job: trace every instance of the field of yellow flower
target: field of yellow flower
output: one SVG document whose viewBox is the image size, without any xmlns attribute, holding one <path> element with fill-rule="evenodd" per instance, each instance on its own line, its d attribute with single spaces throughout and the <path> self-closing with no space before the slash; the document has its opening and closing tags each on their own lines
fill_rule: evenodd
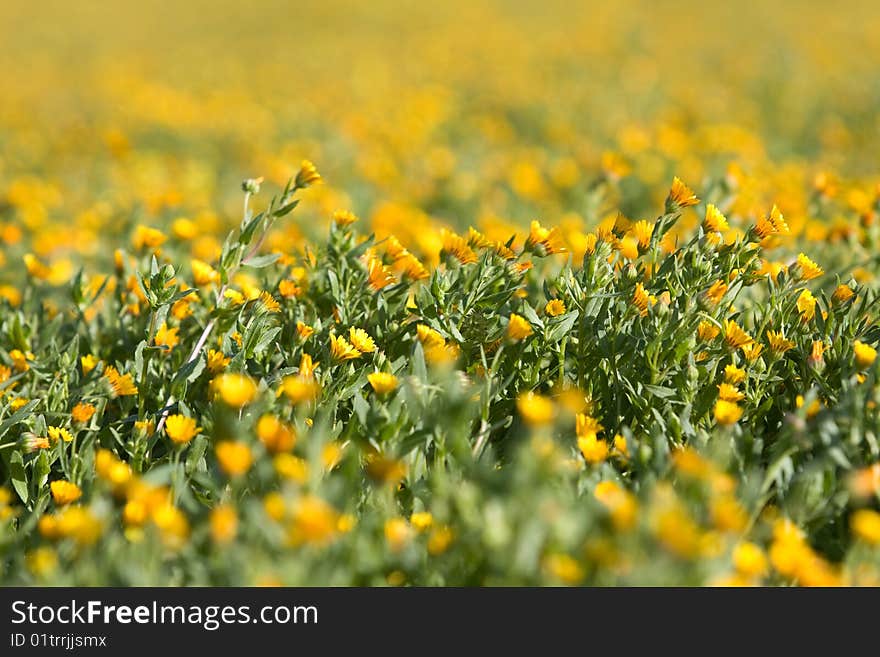
<svg viewBox="0 0 880 657">
<path fill-rule="evenodd" d="M 866 0 L 835 4 L 789 0 L 753 4 L 634 0 L 605 3 L 453 1 L 439 4 L 198 0 L 95 4 L 49 1 L 0 5 L 0 67 L 5 100 L 0 105 L 0 585 L 880 585 L 880 408 L 879 360 L 880 132 L 880 5 Z"/>
</svg>

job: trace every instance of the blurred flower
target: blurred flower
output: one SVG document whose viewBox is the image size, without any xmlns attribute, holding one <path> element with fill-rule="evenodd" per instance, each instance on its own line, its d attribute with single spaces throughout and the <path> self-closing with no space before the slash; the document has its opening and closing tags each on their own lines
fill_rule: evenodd
<svg viewBox="0 0 880 657">
<path fill-rule="evenodd" d="M 53 498 L 56 504 L 61 505 L 69 504 L 77 500 L 81 497 L 82 493 L 81 489 L 74 483 L 64 480 L 58 480 L 51 482 L 50 487 Z"/>
<path fill-rule="evenodd" d="M 250 468 L 253 462 L 253 455 L 249 446 L 243 442 L 229 441 L 220 441 L 215 448 L 215 453 L 221 469 L 228 475 L 232 477 L 238 477 L 246 473 Z"/>
<path fill-rule="evenodd" d="M 521 340 L 526 338 L 533 334 L 533 329 L 529 322 L 524 318 L 514 313 L 511 313 L 508 324 L 507 335 L 513 340 Z"/>
<path fill-rule="evenodd" d="M 229 406 L 236 408 L 240 408 L 252 402 L 256 399 L 258 390 L 255 382 L 248 376 L 237 373 L 225 373 L 219 375 L 213 379 L 211 385 L 214 391 L 219 395 L 223 402 Z"/>
<path fill-rule="evenodd" d="M 165 425 L 165 431 L 169 438 L 176 444 L 185 444 L 192 440 L 201 430 L 196 424 L 194 419 L 180 414 L 176 414 L 167 417 Z"/>
</svg>

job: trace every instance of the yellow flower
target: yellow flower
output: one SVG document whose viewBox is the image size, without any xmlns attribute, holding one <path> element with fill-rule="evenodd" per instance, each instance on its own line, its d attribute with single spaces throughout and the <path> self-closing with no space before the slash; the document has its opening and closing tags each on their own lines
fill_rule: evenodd
<svg viewBox="0 0 880 657">
<path fill-rule="evenodd" d="M 55 550 L 48 546 L 41 546 L 25 554 L 25 559 L 28 569 L 35 575 L 39 577 L 46 577 L 56 570 L 58 565 L 58 559 Z"/>
<path fill-rule="evenodd" d="M 224 373 L 216 377 L 211 384 L 213 389 L 227 405 L 236 408 L 240 408 L 254 401 L 258 392 L 257 384 L 247 375 L 236 373 Z"/>
<path fill-rule="evenodd" d="M 192 311 L 190 304 L 198 299 L 197 295 L 194 292 L 185 297 L 174 302 L 171 307 L 171 314 L 175 319 L 182 320 L 192 315 Z"/>
<path fill-rule="evenodd" d="M 189 535 L 189 523 L 183 512 L 179 509 L 173 506 L 169 501 L 153 509 L 151 516 L 152 521 L 160 533 L 164 545 L 170 548 L 177 549 L 181 547 L 186 541 Z"/>
<path fill-rule="evenodd" d="M 293 428 L 289 425 L 273 415 L 266 414 L 261 416 L 257 424 L 257 434 L 260 440 L 270 453 L 288 452 L 294 448 L 296 441 L 296 434 Z"/>
<path fill-rule="evenodd" d="M 313 401 L 317 398 L 321 390 L 320 385 L 310 377 L 300 374 L 298 375 L 285 377 L 282 382 L 282 390 L 289 400 L 295 404 Z"/>
<path fill-rule="evenodd" d="M 705 320 L 702 320 L 699 324 L 697 330 L 697 335 L 700 340 L 705 341 L 711 341 L 720 334 L 720 328 L 713 323 Z"/>
<path fill-rule="evenodd" d="M 286 504 L 283 496 L 277 492 L 269 492 L 263 499 L 263 508 L 267 515 L 274 521 L 279 522 L 286 516 Z"/>
<path fill-rule="evenodd" d="M 24 353 L 18 349 L 14 349 L 8 353 L 13 362 L 14 369 L 18 372 L 25 372 L 29 370 L 28 360 L 32 361 L 34 359 L 34 355 L 30 352 Z"/>
<path fill-rule="evenodd" d="M 646 316 L 648 312 L 648 308 L 652 297 L 647 292 L 642 284 L 643 283 L 638 283 L 635 288 L 632 303 L 640 312 L 640 316 Z"/>
<path fill-rule="evenodd" d="M 20 305 L 22 300 L 22 296 L 20 291 L 15 286 L 7 284 L 0 284 L 0 299 L 5 299 L 11 306 L 16 307 Z"/>
<path fill-rule="evenodd" d="M 26 398 L 19 397 L 9 401 L 10 408 L 14 411 L 18 410 L 27 404 L 30 401 Z"/>
<path fill-rule="evenodd" d="M 95 368 L 99 361 L 94 355 L 88 354 L 80 358 L 83 374 L 87 374 Z"/>
<path fill-rule="evenodd" d="M 796 346 L 794 342 L 785 338 L 782 332 L 767 331 L 767 336 L 771 350 L 778 354 L 782 354 Z"/>
<path fill-rule="evenodd" d="M 332 214 L 332 219 L 335 225 L 339 227 L 346 227 L 358 221 L 358 217 L 353 212 L 345 210 L 337 210 Z"/>
<path fill-rule="evenodd" d="M 282 297 L 289 298 L 299 297 L 303 293 L 303 289 L 299 284 L 292 280 L 288 279 L 284 279 L 279 282 L 278 289 Z"/>
<path fill-rule="evenodd" d="M 855 292 L 846 284 L 842 284 L 837 286 L 832 296 L 833 300 L 838 303 L 845 303 L 855 296 Z"/>
<path fill-rule="evenodd" d="M 613 446 L 615 451 L 619 457 L 625 459 L 629 457 L 629 451 L 626 437 L 620 434 L 616 434 L 613 439 Z"/>
<path fill-rule="evenodd" d="M 402 550 L 410 540 L 412 532 L 410 526 L 404 518 L 391 518 L 385 521 L 384 530 L 385 537 L 389 547 L 392 552 L 398 552 Z"/>
<path fill-rule="evenodd" d="M 467 240 L 455 233 L 444 229 L 442 232 L 442 250 L 453 257 L 461 263 L 465 265 L 472 264 L 477 262 L 477 255 L 469 246 Z"/>
<path fill-rule="evenodd" d="M 368 475 L 375 481 L 396 486 L 404 479 L 407 473 L 407 467 L 405 463 L 397 459 L 385 456 L 377 452 L 374 452 L 367 455 L 365 462 L 365 469 Z"/>
<path fill-rule="evenodd" d="M 146 249 L 155 249 L 162 245 L 167 239 L 164 233 L 157 229 L 141 225 L 137 225 L 133 237 L 133 245 L 136 250 Z"/>
<path fill-rule="evenodd" d="M 613 481 L 602 481 L 597 484 L 594 490 L 594 497 L 610 512 L 612 523 L 618 531 L 625 531 L 634 527 L 637 521 L 638 504 L 634 496 Z"/>
<path fill-rule="evenodd" d="M 440 346 L 445 346 L 446 342 L 445 338 L 437 331 L 423 324 L 419 324 L 417 327 L 417 336 L 419 340 L 425 347 Z"/>
<path fill-rule="evenodd" d="M 552 317 L 560 316 L 566 312 L 566 307 L 564 303 L 561 299 L 552 299 L 546 304 L 545 309 L 546 314 Z"/>
<path fill-rule="evenodd" d="M 607 459 L 609 452 L 609 448 L 606 440 L 598 439 L 595 433 L 587 433 L 589 434 L 579 436 L 577 440 L 578 447 L 586 462 L 592 464 L 597 464 L 603 462 Z"/>
<path fill-rule="evenodd" d="M 743 399 L 744 397 L 743 393 L 739 391 L 736 387 L 728 383 L 723 383 L 718 386 L 719 393 L 718 398 L 721 400 L 732 402 L 737 402 Z"/>
<path fill-rule="evenodd" d="M 754 228 L 754 232 L 760 239 L 764 239 L 768 237 L 780 235 L 788 235 L 790 230 L 781 212 L 776 205 L 773 205 L 769 216 L 765 217 L 759 217 Z"/>
<path fill-rule="evenodd" d="M 821 276 L 824 274 L 824 270 L 803 253 L 799 253 L 797 257 L 797 263 L 802 281 L 803 280 L 810 280 Z"/>
<path fill-rule="evenodd" d="M 149 510 L 144 502 L 140 500 L 129 500 L 123 508 L 122 517 L 124 524 L 128 527 L 141 527 L 146 521 L 149 514 Z"/>
<path fill-rule="evenodd" d="M 413 254 L 406 252 L 401 258 L 396 261 L 396 266 L 409 278 L 414 281 L 421 280 L 428 278 L 430 274 L 421 262 Z"/>
<path fill-rule="evenodd" d="M 301 340 L 305 340 L 314 334 L 315 330 L 313 327 L 308 325 L 301 321 L 297 321 L 296 328 L 298 336 Z"/>
<path fill-rule="evenodd" d="M 176 414 L 167 417 L 165 425 L 165 431 L 169 438 L 176 444 L 185 444 L 192 440 L 201 430 L 196 424 L 195 419 L 180 414 Z"/>
<path fill-rule="evenodd" d="M 61 440 L 64 442 L 71 442 L 73 438 L 72 434 L 66 429 L 61 427 L 49 426 L 47 430 L 50 439 L 54 442 Z"/>
<path fill-rule="evenodd" d="M 639 251 L 644 252 L 649 247 L 654 228 L 654 224 L 645 220 L 640 220 L 633 225 L 631 231 L 632 235 L 637 241 Z"/>
<path fill-rule="evenodd" d="M 305 460 L 287 452 L 276 455 L 273 461 L 273 466 L 280 477 L 302 484 L 306 483 L 309 477 L 308 464 Z"/>
<path fill-rule="evenodd" d="M 737 384 L 743 382 L 746 377 L 746 373 L 744 369 L 739 368 L 732 364 L 728 364 L 724 370 L 724 381 L 731 384 Z"/>
<path fill-rule="evenodd" d="M 74 483 L 64 480 L 57 480 L 50 483 L 51 493 L 56 504 L 61 505 L 67 505 L 77 500 L 81 497 L 82 493 L 81 489 Z"/>
<path fill-rule="evenodd" d="M 58 512 L 55 518 L 53 531 L 57 537 L 73 539 L 77 543 L 81 545 L 93 545 L 101 535 L 103 528 L 100 521 L 90 510 L 77 506 L 70 506 Z"/>
<path fill-rule="evenodd" d="M 191 259 L 190 263 L 195 284 L 200 287 L 206 286 L 220 282 L 220 274 L 210 264 L 198 259 Z"/>
<path fill-rule="evenodd" d="M 777 280 L 780 273 L 788 270 L 786 263 L 778 262 L 762 261 L 761 266 L 757 272 L 757 274 L 764 276 L 768 276 L 774 280 Z"/>
<path fill-rule="evenodd" d="M 666 202 L 668 212 L 698 204 L 699 200 L 693 191 L 677 177 L 674 177 Z"/>
<path fill-rule="evenodd" d="M 550 554 L 543 561 L 543 566 L 552 577 L 568 585 L 576 585 L 582 581 L 585 575 L 584 570 L 576 560 L 570 556 L 565 554 Z"/>
<path fill-rule="evenodd" d="M 618 180 L 623 177 L 629 174 L 631 170 L 630 166 L 621 154 L 611 151 L 604 151 L 601 156 L 600 166 L 605 175 L 614 180 Z"/>
<path fill-rule="evenodd" d="M 251 467 L 253 460 L 253 455 L 249 446 L 245 443 L 238 441 L 220 441 L 214 450 L 221 469 L 228 475 L 232 477 L 237 477 L 246 473 Z"/>
<path fill-rule="evenodd" d="M 179 217 L 172 222 L 171 229 L 175 237 L 182 240 L 192 240 L 198 235 L 199 231 L 198 224 L 194 221 L 185 217 Z"/>
<path fill-rule="evenodd" d="M 743 532 L 748 524 L 749 518 L 747 513 L 743 507 L 734 496 L 728 493 L 724 493 L 713 498 L 710 504 L 710 511 L 713 523 L 718 530 L 725 532 L 737 534 Z"/>
<path fill-rule="evenodd" d="M 857 367 L 861 370 L 865 370 L 875 362 L 877 355 L 876 349 L 856 339 L 853 344 L 853 350 Z"/>
<path fill-rule="evenodd" d="M 178 328 L 168 328 L 164 322 L 156 333 L 154 340 L 155 345 L 167 347 L 172 350 L 179 342 Z"/>
<path fill-rule="evenodd" d="M 666 549 L 681 558 L 692 559 L 698 556 L 703 545 L 701 532 L 699 527 L 686 510 L 676 503 L 671 503 L 670 505 L 657 511 L 653 518 L 653 529 L 658 542 Z"/>
<path fill-rule="evenodd" d="M 50 268 L 41 262 L 32 254 L 28 253 L 23 256 L 23 260 L 27 271 L 33 277 L 42 280 L 48 279 L 51 275 L 51 271 Z"/>
<path fill-rule="evenodd" d="M 210 514 L 210 521 L 211 535 L 215 543 L 220 544 L 226 544 L 231 542 L 235 539 L 238 529 L 238 517 L 235 509 L 231 506 L 225 504 L 215 507 Z"/>
<path fill-rule="evenodd" d="M 306 378 L 313 378 L 317 367 L 318 367 L 319 363 L 315 363 L 309 354 L 303 353 L 300 360 L 299 369 L 299 375 Z"/>
<path fill-rule="evenodd" d="M 735 424 L 742 417 L 743 411 L 736 403 L 722 399 L 717 399 L 714 409 L 714 415 L 717 423 L 725 426 Z"/>
<path fill-rule="evenodd" d="M 740 348 L 753 342 L 753 339 L 742 329 L 738 325 L 734 320 L 727 320 L 725 323 L 725 342 L 733 349 Z"/>
<path fill-rule="evenodd" d="M 206 365 L 208 369 L 213 375 L 223 371 L 227 367 L 231 360 L 231 358 L 227 357 L 220 351 L 213 349 L 209 349 L 206 356 Z"/>
<path fill-rule="evenodd" d="M 757 578 L 766 574 L 768 567 L 768 562 L 767 557 L 763 550 L 756 544 L 747 541 L 736 544 L 732 555 L 734 566 L 741 575 L 752 578 Z"/>
<path fill-rule="evenodd" d="M 375 291 L 379 291 L 387 286 L 396 282 L 394 276 L 389 267 L 383 264 L 381 260 L 375 257 L 370 257 L 367 264 L 368 270 L 368 285 Z"/>
<path fill-rule="evenodd" d="M 603 430 L 604 427 L 595 419 L 592 417 L 583 413 L 578 413 L 576 416 L 576 435 L 582 437 L 590 435 L 594 435 Z"/>
<path fill-rule="evenodd" d="M 314 164 L 307 160 L 303 160 L 300 169 L 297 174 L 295 180 L 295 186 L 299 188 L 306 188 L 321 181 L 322 177 L 318 172 Z"/>
<path fill-rule="evenodd" d="M 853 473 L 850 478 L 849 487 L 854 496 L 861 499 L 867 498 L 873 495 L 880 494 L 880 461 L 872 465 L 860 469 Z"/>
<path fill-rule="evenodd" d="M 729 288 L 723 281 L 719 280 L 713 283 L 705 293 L 705 298 L 714 305 L 719 304 Z"/>
<path fill-rule="evenodd" d="M 512 313 L 510 316 L 508 325 L 507 334 L 510 339 L 515 340 L 521 340 L 533 334 L 533 329 L 529 322 L 524 318 L 519 315 Z"/>
<path fill-rule="evenodd" d="M 361 352 L 352 345 L 342 336 L 330 335 L 330 349 L 333 357 L 340 360 L 347 360 L 359 358 L 361 356 Z"/>
<path fill-rule="evenodd" d="M 115 367 L 108 365 L 104 370 L 104 376 L 109 382 L 115 396 L 130 396 L 138 394 L 138 389 L 129 373 L 121 375 Z"/>
<path fill-rule="evenodd" d="M 245 301 L 244 295 L 240 292 L 234 289 L 227 289 L 224 293 L 224 298 L 228 299 L 235 305 L 242 305 Z"/>
<path fill-rule="evenodd" d="M 362 353 L 371 353 L 376 351 L 376 346 L 374 341 L 363 329 L 351 327 L 349 331 L 349 338 L 352 345 L 355 349 Z"/>
<path fill-rule="evenodd" d="M 753 342 L 742 347 L 743 356 L 750 362 L 756 360 L 760 355 L 763 349 L 763 345 L 757 342 Z"/>
<path fill-rule="evenodd" d="M 850 521 L 850 526 L 853 533 L 858 539 L 872 545 L 880 545 L 880 513 L 869 509 L 861 509 L 852 514 Z"/>
<path fill-rule="evenodd" d="M 800 313 L 802 318 L 806 321 L 812 320 L 815 315 L 816 299 L 808 289 L 803 289 L 797 300 L 797 308 Z"/>
<path fill-rule="evenodd" d="M 527 424 L 531 426 L 539 426 L 551 423 L 556 415 L 556 409 L 551 399 L 533 392 L 526 392 L 519 395 L 516 402 L 517 408 L 519 413 Z"/>
<path fill-rule="evenodd" d="M 564 253 L 566 250 L 558 226 L 551 229 L 544 228 L 538 221 L 534 220 L 530 224 L 530 231 L 526 243 L 526 249 L 534 251 L 536 255 L 544 256 L 556 253 Z"/>
<path fill-rule="evenodd" d="M 396 389 L 398 384 L 398 378 L 393 374 L 385 372 L 374 372 L 367 376 L 369 382 L 374 391 L 380 395 L 389 393 Z"/>
<path fill-rule="evenodd" d="M 703 225 L 706 231 L 719 232 L 724 232 L 729 230 L 729 225 L 725 216 L 720 212 L 716 206 L 712 204 L 707 204 L 706 213 Z"/>
<path fill-rule="evenodd" d="M 278 313 L 280 310 L 280 305 L 276 299 L 272 295 L 265 291 L 261 291 L 258 298 L 261 305 L 267 312 L 274 313 Z"/>
<path fill-rule="evenodd" d="M 414 512 L 410 518 L 410 522 L 414 528 L 420 532 L 430 528 L 433 523 L 433 515 L 429 512 Z"/>
<path fill-rule="evenodd" d="M 73 407 L 71 414 L 73 420 L 78 423 L 86 423 L 89 421 L 96 411 L 96 407 L 93 405 L 88 403 L 80 402 Z"/>
<path fill-rule="evenodd" d="M 322 499 L 313 495 L 308 495 L 300 498 L 297 502 L 292 514 L 293 521 L 288 536 L 290 544 L 295 546 L 304 543 L 323 545 L 329 543 L 337 534 L 339 530 L 339 514 L 332 506 Z"/>
<path fill-rule="evenodd" d="M 639 254 L 639 247 L 636 239 L 626 234 L 618 243 L 617 248 L 623 257 L 629 260 L 633 260 L 637 258 Z"/>
</svg>

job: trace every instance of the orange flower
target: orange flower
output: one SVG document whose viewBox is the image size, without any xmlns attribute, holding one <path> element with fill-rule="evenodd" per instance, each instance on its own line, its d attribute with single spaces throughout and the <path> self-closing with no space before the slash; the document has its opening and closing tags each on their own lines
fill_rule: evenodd
<svg viewBox="0 0 880 657">
<path fill-rule="evenodd" d="M 693 191 L 677 177 L 674 177 L 666 202 L 667 213 L 675 210 L 699 204 L 699 200 Z"/>
</svg>

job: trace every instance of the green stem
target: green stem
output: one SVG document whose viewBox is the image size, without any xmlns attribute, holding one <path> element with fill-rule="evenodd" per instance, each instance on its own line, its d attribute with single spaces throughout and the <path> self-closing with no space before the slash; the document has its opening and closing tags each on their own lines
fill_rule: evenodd
<svg viewBox="0 0 880 657">
<path fill-rule="evenodd" d="M 144 356 L 140 374 L 140 379 L 138 383 L 138 419 L 143 421 L 146 407 L 147 381 L 148 357 Z M 147 346 L 152 339 L 156 328 L 157 314 L 155 310 L 151 310 L 150 322 L 147 337 Z"/>
</svg>

